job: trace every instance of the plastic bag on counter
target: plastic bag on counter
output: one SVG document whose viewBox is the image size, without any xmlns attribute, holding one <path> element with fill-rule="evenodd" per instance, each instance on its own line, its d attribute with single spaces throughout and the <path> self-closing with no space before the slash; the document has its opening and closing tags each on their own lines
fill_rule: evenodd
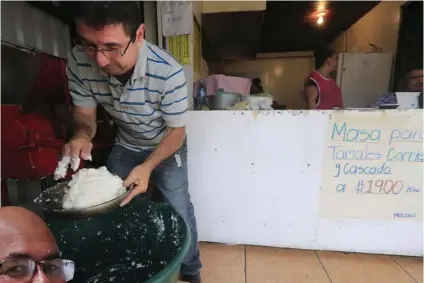
<svg viewBox="0 0 424 283">
<path fill-rule="evenodd" d="M 253 110 L 272 110 L 273 99 L 272 96 L 260 96 L 252 95 L 248 97 L 246 97 L 246 99 L 249 105 L 249 108 Z"/>
</svg>

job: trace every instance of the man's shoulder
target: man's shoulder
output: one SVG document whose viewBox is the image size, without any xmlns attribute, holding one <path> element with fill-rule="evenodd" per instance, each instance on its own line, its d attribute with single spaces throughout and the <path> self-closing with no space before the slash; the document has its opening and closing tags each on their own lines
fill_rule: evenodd
<svg viewBox="0 0 424 283">
<path fill-rule="evenodd" d="M 152 69 L 158 72 L 163 73 L 169 73 L 169 72 L 181 70 L 182 68 L 181 64 L 167 51 L 155 45 L 145 41 L 146 45 L 148 49 L 147 63 L 148 69 Z"/>
<path fill-rule="evenodd" d="M 387 93 L 379 98 L 374 105 L 374 106 L 378 106 L 378 107 L 385 104 L 396 104 L 397 102 L 397 100 L 396 93 Z"/>
<path fill-rule="evenodd" d="M 90 59 L 86 53 L 78 50 L 74 47 L 68 55 L 68 61 L 67 63 L 70 68 L 75 70 L 77 69 L 79 74 L 87 75 L 91 75 L 96 73 L 97 67 L 96 67 L 94 62 Z"/>
<path fill-rule="evenodd" d="M 92 63 L 90 59 L 85 52 L 80 51 L 74 47 L 71 51 L 68 56 L 68 61 L 74 61 L 79 67 L 82 63 L 82 65 L 92 65 Z"/>
<path fill-rule="evenodd" d="M 317 87 L 317 83 L 311 78 L 307 78 L 305 81 L 304 86 L 307 87 Z"/>
<path fill-rule="evenodd" d="M 388 98 L 396 98 L 396 93 L 388 93 L 384 94 L 381 98 L 381 99 Z"/>
</svg>

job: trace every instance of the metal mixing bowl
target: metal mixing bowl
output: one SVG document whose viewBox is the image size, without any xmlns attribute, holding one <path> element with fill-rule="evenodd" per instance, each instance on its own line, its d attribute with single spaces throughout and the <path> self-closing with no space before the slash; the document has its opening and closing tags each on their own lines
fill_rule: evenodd
<svg viewBox="0 0 424 283">
<path fill-rule="evenodd" d="M 88 218 L 108 212 L 119 207 L 121 202 L 125 199 L 125 197 L 129 194 L 130 190 L 127 190 L 126 193 L 110 201 L 97 205 L 86 208 L 80 209 L 64 209 L 62 206 L 62 201 L 67 189 L 68 189 L 67 182 L 63 182 L 55 185 L 43 191 L 34 201 L 36 204 L 40 205 L 44 212 L 49 215 L 53 215 L 58 217 L 70 219 L 81 219 Z"/>
<path fill-rule="evenodd" d="M 241 94 L 224 92 L 220 91 L 216 95 L 212 95 L 208 96 L 208 100 L 209 108 L 213 110 L 227 110 L 228 107 L 231 107 L 238 103 L 243 101 L 243 98 Z"/>
</svg>

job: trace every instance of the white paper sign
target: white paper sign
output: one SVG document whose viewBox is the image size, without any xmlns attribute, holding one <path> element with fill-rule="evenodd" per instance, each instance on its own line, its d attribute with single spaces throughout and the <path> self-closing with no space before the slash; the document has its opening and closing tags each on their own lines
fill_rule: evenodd
<svg viewBox="0 0 424 283">
<path fill-rule="evenodd" d="M 321 190 L 321 218 L 353 218 L 371 220 L 423 221 L 423 113 L 391 110 L 382 112 L 378 111 L 367 112 L 333 113 L 330 120 L 327 144 L 324 155 L 323 182 Z"/>
<path fill-rule="evenodd" d="M 193 20 L 192 1 L 162 1 L 162 22 L 163 36 L 170 36 L 190 34 L 193 32 Z"/>
</svg>

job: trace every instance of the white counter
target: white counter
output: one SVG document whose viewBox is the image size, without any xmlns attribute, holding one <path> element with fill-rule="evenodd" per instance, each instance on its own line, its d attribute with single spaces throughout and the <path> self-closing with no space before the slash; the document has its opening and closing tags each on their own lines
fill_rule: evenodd
<svg viewBox="0 0 424 283">
<path fill-rule="evenodd" d="M 384 134 L 388 135 L 388 124 L 398 122 L 408 130 L 412 127 L 421 129 L 421 140 L 410 144 L 422 147 L 422 110 L 412 110 L 406 111 L 389 110 L 369 112 L 347 111 L 192 111 L 187 129 L 188 138 L 190 191 L 197 216 L 200 241 L 309 249 L 391 254 L 423 256 L 422 187 L 422 183 L 417 185 L 416 178 L 422 178 L 422 172 L 403 175 L 401 171 L 414 167 L 422 170 L 422 163 L 392 162 L 394 178 L 400 177 L 409 187 L 414 186 L 420 191 L 414 194 L 384 195 L 370 195 L 353 193 L 353 189 L 342 195 L 333 188 L 333 178 L 326 170 L 334 165 L 328 159 L 330 133 L 334 119 L 352 119 L 352 124 L 366 122 L 371 128 L 380 127 Z M 381 144 L 370 144 L 387 152 L 387 142 L 382 139 Z M 413 211 L 398 211 L 403 207 L 408 207 L 410 201 Z M 344 182 L 350 182 L 352 176 L 345 176 Z M 404 212 L 413 216 L 404 218 Z M 356 147 L 369 146 L 359 143 Z M 397 118 L 396 113 L 401 114 L 402 118 Z"/>
</svg>

